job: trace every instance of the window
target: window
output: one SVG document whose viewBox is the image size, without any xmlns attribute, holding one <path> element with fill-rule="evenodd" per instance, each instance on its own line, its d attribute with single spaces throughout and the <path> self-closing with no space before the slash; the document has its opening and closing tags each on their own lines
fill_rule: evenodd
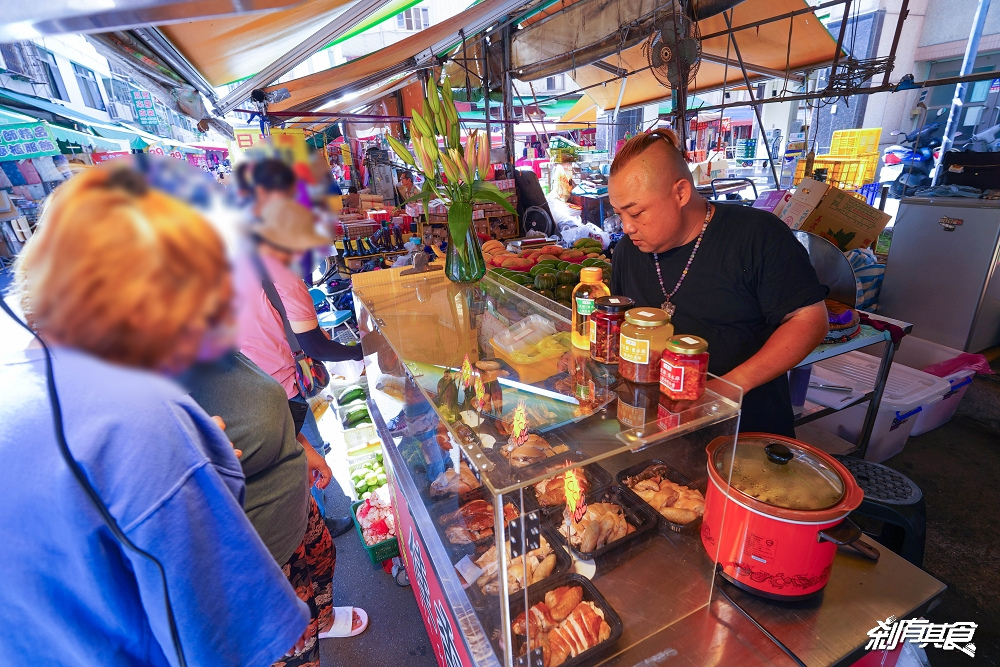
<svg viewBox="0 0 1000 667">
<path fill-rule="evenodd" d="M 50 52 L 41 49 L 37 49 L 38 56 L 46 76 L 50 97 L 55 99 L 68 100 L 68 96 L 54 55 Z"/>
<path fill-rule="evenodd" d="M 94 72 L 75 63 L 72 63 L 74 71 L 85 105 L 91 108 L 106 111 L 106 109 L 100 89 Z"/>
<path fill-rule="evenodd" d="M 556 90 L 558 89 L 557 82 L 557 77 L 553 76 L 551 77 L 547 77 L 545 83 L 545 89 L 549 91 Z"/>
<path fill-rule="evenodd" d="M 396 20 L 397 30 L 418 31 L 430 26 L 429 17 L 429 13 L 427 8 L 411 8 L 397 15 Z"/>
</svg>

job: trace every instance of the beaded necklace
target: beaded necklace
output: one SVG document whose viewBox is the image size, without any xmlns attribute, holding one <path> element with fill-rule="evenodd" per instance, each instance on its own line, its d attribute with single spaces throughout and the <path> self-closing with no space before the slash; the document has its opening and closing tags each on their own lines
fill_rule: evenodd
<svg viewBox="0 0 1000 667">
<path fill-rule="evenodd" d="M 677 307 L 670 301 L 677 292 L 687 275 L 694 258 L 702 242 L 706 230 L 712 215 L 712 211 L 711 204 L 706 201 L 706 214 L 702 229 L 698 236 L 693 249 L 679 278 L 672 291 L 668 294 L 664 284 L 658 257 L 658 253 L 654 253 L 654 263 L 660 287 L 665 298 L 665 300 L 661 306 L 672 318 Z"/>
</svg>

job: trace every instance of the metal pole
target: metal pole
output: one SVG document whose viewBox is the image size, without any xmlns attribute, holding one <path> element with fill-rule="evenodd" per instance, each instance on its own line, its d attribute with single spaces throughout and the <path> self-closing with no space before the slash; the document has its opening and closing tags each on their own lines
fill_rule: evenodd
<svg viewBox="0 0 1000 667">
<path fill-rule="evenodd" d="M 481 75 L 481 84 L 484 94 L 484 111 L 486 123 L 485 129 L 489 150 L 492 150 L 492 140 L 490 108 L 491 101 L 490 96 L 490 82 L 491 78 L 489 66 L 489 39 L 487 33 L 482 36 L 483 60 L 483 72 Z"/>
<path fill-rule="evenodd" d="M 612 117 L 611 133 L 612 139 L 609 146 L 609 155 L 614 152 L 614 148 L 617 142 L 618 115 L 621 103 L 627 83 L 628 77 L 626 76 L 623 80 L 620 89 L 617 101 Z"/>
<path fill-rule="evenodd" d="M 901 35 L 903 24 L 909 13 L 908 6 L 910 0 L 902 0 L 898 17 L 895 31 L 889 53 L 889 57 L 894 61 L 896 52 Z M 891 73 L 894 67 L 888 67 L 883 78 L 882 85 L 885 86 L 889 85 Z"/>
<path fill-rule="evenodd" d="M 852 0 L 846 0 L 844 4 L 843 16 L 840 27 L 836 48 L 831 66 L 831 71 L 830 80 L 832 80 L 836 72 L 843 48 L 843 44 L 850 12 Z"/>
<path fill-rule="evenodd" d="M 760 108 L 757 104 L 753 104 L 753 108 L 755 113 L 761 138 L 764 142 L 769 162 L 773 180 L 776 188 L 780 187 L 771 149 L 770 143 L 766 141 L 766 134 L 762 119 Z M 741 53 L 735 34 L 730 33 L 729 38 L 732 42 L 741 70 L 742 74 L 751 102 L 755 101 L 754 93 L 746 70 L 743 61 Z M 731 11 L 723 13 L 727 26 L 732 31 Z"/>
<path fill-rule="evenodd" d="M 945 155 L 952 147 L 966 88 L 966 83 L 959 83 L 956 87 L 949 114 L 938 160 L 935 166 L 932 182 L 932 186 L 937 185 L 941 170 L 941 163 Z M 979 0 L 959 76 L 966 76 L 972 72 L 985 22 L 991 4 L 990 0 Z"/>
<path fill-rule="evenodd" d="M 510 25 L 504 27 L 501 36 L 502 41 L 503 65 L 503 117 L 506 122 L 504 126 L 504 142 L 507 154 L 507 161 L 512 164 L 515 160 L 514 151 L 515 139 L 514 124 L 509 121 L 514 121 L 513 106 L 513 85 L 511 69 L 511 36 Z"/>
<path fill-rule="evenodd" d="M 891 339 L 885 341 L 883 354 L 879 372 L 863 425 L 858 444 L 858 448 L 855 454 L 859 458 L 864 458 L 866 454 L 890 371 L 895 350 L 895 346 Z"/>
</svg>

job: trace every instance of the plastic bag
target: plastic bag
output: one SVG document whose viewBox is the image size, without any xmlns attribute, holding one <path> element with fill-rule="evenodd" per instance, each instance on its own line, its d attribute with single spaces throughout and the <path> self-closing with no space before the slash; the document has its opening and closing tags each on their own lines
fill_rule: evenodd
<svg viewBox="0 0 1000 667">
<path fill-rule="evenodd" d="M 959 371 L 966 370 L 974 370 L 979 374 L 989 375 L 994 373 L 985 357 L 981 354 L 963 353 L 954 358 L 928 366 L 922 369 L 925 372 L 938 377 L 947 377 Z"/>
</svg>

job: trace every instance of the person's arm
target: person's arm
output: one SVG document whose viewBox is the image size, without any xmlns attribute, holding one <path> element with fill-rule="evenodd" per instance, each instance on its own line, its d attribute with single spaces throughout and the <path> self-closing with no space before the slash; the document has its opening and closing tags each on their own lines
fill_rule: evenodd
<svg viewBox="0 0 1000 667">
<path fill-rule="evenodd" d="M 332 477 L 332 472 L 324 457 L 318 452 L 315 449 L 303 434 L 299 433 L 296 437 L 305 452 L 308 468 L 307 483 L 310 487 L 314 483 L 318 488 L 325 489 L 328 485 Z"/>
<path fill-rule="evenodd" d="M 799 363 L 822 342 L 828 330 L 828 313 L 823 301 L 795 310 L 784 318 L 781 324 L 768 339 L 762 348 L 748 360 L 722 377 L 724 379 L 740 386 L 746 392 L 762 385 L 787 372 Z"/>
<path fill-rule="evenodd" d="M 354 360 L 359 361 L 363 359 L 363 351 L 360 345 L 349 346 L 338 343 L 329 339 L 325 332 L 313 321 L 313 329 L 303 330 L 298 329 L 296 321 L 290 323 L 298 341 L 306 355 L 315 360 L 338 362 L 339 361 Z"/>
</svg>

